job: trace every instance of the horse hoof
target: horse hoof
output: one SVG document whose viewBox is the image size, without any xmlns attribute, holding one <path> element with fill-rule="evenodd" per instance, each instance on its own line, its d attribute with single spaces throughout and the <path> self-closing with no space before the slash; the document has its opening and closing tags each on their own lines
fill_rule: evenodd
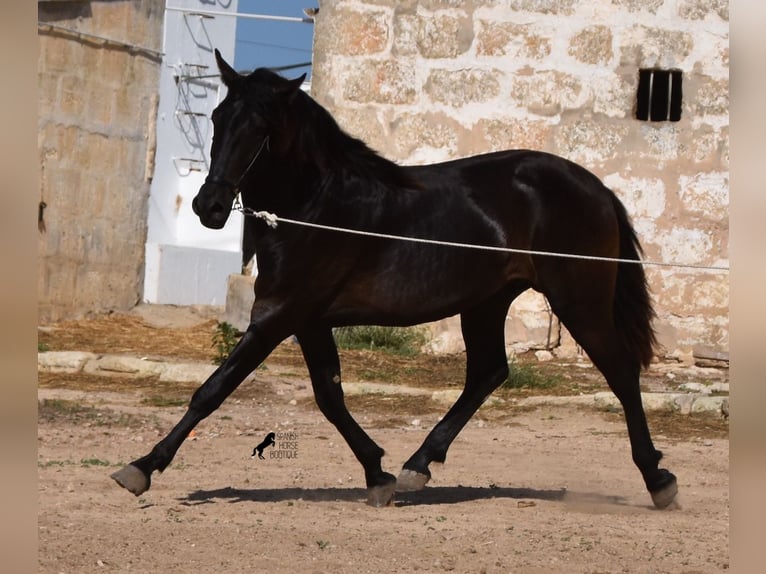
<svg viewBox="0 0 766 574">
<path fill-rule="evenodd" d="M 659 509 L 665 509 L 669 507 L 674 503 L 678 490 L 677 481 L 674 479 L 661 489 L 650 493 L 655 507 Z"/>
<path fill-rule="evenodd" d="M 400 492 L 417 491 L 422 490 L 430 479 L 430 477 L 425 474 L 407 469 L 402 469 L 396 483 L 396 490 Z"/>
<path fill-rule="evenodd" d="M 374 507 L 381 507 L 390 506 L 392 503 L 394 498 L 394 494 L 396 490 L 396 481 L 392 481 L 382 485 L 368 488 L 367 504 Z"/>
<path fill-rule="evenodd" d="M 118 484 L 137 496 L 149 489 L 150 481 L 148 477 L 137 467 L 130 464 L 110 475 Z"/>
</svg>

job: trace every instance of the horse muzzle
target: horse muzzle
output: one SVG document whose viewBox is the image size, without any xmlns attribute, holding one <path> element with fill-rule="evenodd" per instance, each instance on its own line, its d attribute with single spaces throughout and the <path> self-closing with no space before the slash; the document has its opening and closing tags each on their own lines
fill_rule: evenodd
<svg viewBox="0 0 766 574">
<path fill-rule="evenodd" d="M 192 202 L 192 210 L 199 218 L 201 223 L 206 227 L 213 229 L 219 229 L 223 228 L 227 221 L 231 210 L 232 200 L 230 190 L 225 186 L 221 186 L 215 183 L 204 183 Z"/>
</svg>

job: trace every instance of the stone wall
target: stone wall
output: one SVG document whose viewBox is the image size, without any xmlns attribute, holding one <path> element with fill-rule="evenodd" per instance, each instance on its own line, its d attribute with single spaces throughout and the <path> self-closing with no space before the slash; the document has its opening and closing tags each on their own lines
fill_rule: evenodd
<svg viewBox="0 0 766 574">
<path fill-rule="evenodd" d="M 405 0 L 323 0 L 316 18 L 312 92 L 351 134 L 361 138 L 384 155 L 402 163 L 425 163 L 507 148 L 532 148 L 556 153 L 587 166 L 617 192 L 631 214 L 649 260 L 710 265 L 728 265 L 729 80 L 728 3 L 723 0 Z M 728 274 L 653 268 L 647 270 L 659 317 L 656 325 L 666 354 L 689 359 L 693 349 L 728 352 Z M 516 349 L 554 347 L 562 354 L 574 352 L 574 345 L 537 294 L 527 293 L 513 305 L 507 334 L 509 344 Z M 645 122 L 634 119 L 639 68 L 675 68 L 683 71 L 682 119 L 677 122 Z M 436 343 L 448 349 L 456 335 L 454 320 L 437 329 L 444 332 Z"/>
<path fill-rule="evenodd" d="M 38 247 L 38 296 L 40 321 L 49 321 L 80 316 L 90 312 L 127 309 L 138 303 L 141 293 L 148 193 L 151 170 L 164 4 L 162 0 L 39 2 L 38 117 L 41 178 L 40 201 L 45 203 Z"/>
</svg>

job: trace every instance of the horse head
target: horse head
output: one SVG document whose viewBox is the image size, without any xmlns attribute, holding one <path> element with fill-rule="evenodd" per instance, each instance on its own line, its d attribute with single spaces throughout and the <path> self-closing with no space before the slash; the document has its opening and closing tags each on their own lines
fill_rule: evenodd
<svg viewBox="0 0 766 574">
<path fill-rule="evenodd" d="M 227 88 L 227 95 L 212 113 L 213 131 L 210 169 L 205 181 L 192 203 L 192 209 L 204 226 L 218 230 L 225 225 L 235 199 L 246 183 L 253 182 L 258 169 L 268 165 L 267 157 L 284 132 L 286 124 L 289 120 L 288 105 L 299 91 L 306 74 L 294 80 L 288 80 L 266 69 L 259 69 L 246 76 L 238 73 L 221 57 L 219 50 L 214 51 L 223 83 Z"/>
</svg>

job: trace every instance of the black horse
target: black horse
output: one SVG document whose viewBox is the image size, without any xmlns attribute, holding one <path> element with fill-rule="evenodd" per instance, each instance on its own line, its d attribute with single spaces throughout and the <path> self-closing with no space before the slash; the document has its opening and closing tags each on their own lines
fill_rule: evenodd
<svg viewBox="0 0 766 574">
<path fill-rule="evenodd" d="M 364 469 L 370 505 L 388 505 L 396 490 L 421 489 L 430 478 L 429 463 L 445 461 L 448 447 L 481 404 L 509 376 L 503 330 L 512 300 L 530 287 L 546 296 L 553 310 L 596 365 L 623 406 L 634 460 L 657 507 L 667 507 L 678 493 L 675 475 L 657 466 L 662 456 L 652 443 L 640 396 L 639 373 L 651 360 L 656 340 L 651 324 L 654 315 L 642 265 L 600 260 L 583 260 L 402 242 L 280 223 L 275 229 L 254 218 L 246 228 L 255 247 L 259 273 L 249 327 L 227 360 L 195 391 L 185 416 L 149 453 L 111 476 L 136 496 L 149 489 L 152 472 L 165 470 L 191 429 L 216 409 L 283 339 L 297 334 L 320 411 L 337 427 Z M 397 235 L 508 248 L 638 260 L 641 248 L 622 203 L 591 172 L 558 156 L 527 150 L 497 152 L 433 165 L 404 167 L 382 158 L 362 142 L 344 133 L 326 110 L 299 89 L 303 78 L 288 80 L 261 68 L 244 77 L 233 70 L 216 52 L 219 70 L 229 92 L 211 116 L 214 124 L 210 173 L 192 204 L 203 225 L 221 229 L 239 192 L 246 208 L 271 212 L 288 219 Z M 405 464 L 398 479 L 380 467 L 384 452 L 351 417 L 343 401 L 340 363 L 331 328 L 354 324 L 409 325 L 436 320 L 459 313 L 467 358 L 466 384 L 460 397 Z"/>
<path fill-rule="evenodd" d="M 254 448 L 252 453 L 251 458 L 257 457 L 264 460 L 263 451 L 269 446 L 274 446 L 276 434 L 273 432 L 269 432 L 261 443 L 260 443 Z"/>
</svg>

